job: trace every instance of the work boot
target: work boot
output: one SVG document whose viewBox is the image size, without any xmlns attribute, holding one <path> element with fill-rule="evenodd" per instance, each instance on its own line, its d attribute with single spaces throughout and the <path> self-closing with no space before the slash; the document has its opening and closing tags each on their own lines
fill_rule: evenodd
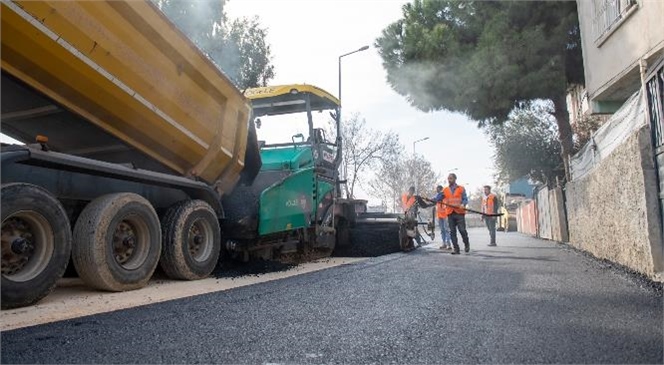
<svg viewBox="0 0 664 365">
<path fill-rule="evenodd" d="M 464 250 L 467 254 L 470 250 L 470 248 L 469 243 L 464 243 Z"/>
<path fill-rule="evenodd" d="M 458 255 L 460 254 L 460 250 L 458 249 L 454 249 L 453 252 L 450 253 L 453 255 Z"/>
</svg>

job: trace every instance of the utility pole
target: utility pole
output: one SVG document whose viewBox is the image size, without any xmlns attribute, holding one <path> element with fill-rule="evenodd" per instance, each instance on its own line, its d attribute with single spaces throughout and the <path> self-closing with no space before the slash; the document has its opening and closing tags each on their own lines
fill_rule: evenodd
<svg viewBox="0 0 664 365">
<path fill-rule="evenodd" d="M 338 57 L 338 95 L 339 107 L 337 113 L 336 127 L 337 133 L 337 146 L 341 160 L 343 158 L 343 154 L 341 134 L 341 108 L 342 110 L 341 102 L 342 86 L 341 88 L 342 75 L 341 62 L 343 57 L 359 52 L 369 49 L 368 45 L 360 48 L 356 50 L 343 54 Z M 343 180 L 347 179 L 347 172 L 344 167 L 343 176 Z M 348 199 L 348 188 L 346 184 L 346 194 Z"/>
</svg>

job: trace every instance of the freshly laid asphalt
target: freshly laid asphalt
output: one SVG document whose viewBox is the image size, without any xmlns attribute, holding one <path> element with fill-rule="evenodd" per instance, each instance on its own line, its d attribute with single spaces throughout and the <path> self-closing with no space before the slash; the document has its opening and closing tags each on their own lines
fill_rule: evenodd
<svg viewBox="0 0 664 365">
<path fill-rule="evenodd" d="M 472 229 L 471 234 L 471 253 L 456 256 L 440 251 L 435 243 L 406 254 L 401 253 L 373 258 L 357 263 L 261 284 L 125 310 L 1 333 L 1 363 L 10 363 L 302 363 L 306 364 L 335 363 L 361 364 L 372 363 L 664 363 L 662 292 L 651 288 L 633 276 L 556 243 L 539 240 L 515 233 L 499 233 L 498 248 L 487 247 L 488 234 L 482 229 Z"/>
</svg>

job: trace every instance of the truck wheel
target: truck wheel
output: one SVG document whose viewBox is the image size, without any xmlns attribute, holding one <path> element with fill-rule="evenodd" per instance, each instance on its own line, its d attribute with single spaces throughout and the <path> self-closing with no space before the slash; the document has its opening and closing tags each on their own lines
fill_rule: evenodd
<svg viewBox="0 0 664 365">
<path fill-rule="evenodd" d="M 49 294 L 55 287 L 57 280 L 63 276 L 70 256 L 72 235 L 69 220 L 63 207 L 49 192 L 37 186 L 23 183 L 14 183 L 1 186 L 2 225 L 1 230 L 1 270 L 2 274 L 1 285 L 2 310 L 34 304 Z"/>
<path fill-rule="evenodd" d="M 162 220 L 162 249 L 160 266 L 171 279 L 196 280 L 209 276 L 216 266 L 219 258 L 221 247 L 221 238 L 219 222 L 214 210 L 206 202 L 199 200 L 192 200 L 176 204 L 168 209 Z"/>
<path fill-rule="evenodd" d="M 161 236 L 159 220 L 155 210 L 147 200 L 136 194 L 130 193 L 116 193 L 102 196 L 88 204 L 79 217 L 74 228 L 72 256 L 75 267 L 80 277 L 89 285 L 95 288 L 111 291 L 123 291 L 137 289 L 145 286 L 155 270 L 158 263 L 161 249 Z"/>
<path fill-rule="evenodd" d="M 401 225 L 399 229 L 399 242 L 401 250 L 405 252 L 408 252 L 414 249 L 415 247 L 414 243 L 414 239 L 408 236 L 407 229 L 405 225 Z"/>
</svg>

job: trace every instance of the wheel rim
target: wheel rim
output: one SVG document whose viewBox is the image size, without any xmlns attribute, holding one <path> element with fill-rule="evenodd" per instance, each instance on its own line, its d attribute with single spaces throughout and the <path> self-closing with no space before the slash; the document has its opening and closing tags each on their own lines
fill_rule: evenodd
<svg viewBox="0 0 664 365">
<path fill-rule="evenodd" d="M 187 237 L 187 248 L 192 259 L 198 262 L 204 262 L 209 258 L 212 252 L 214 236 L 212 227 L 209 222 L 203 219 L 196 219 L 191 225 Z"/>
<path fill-rule="evenodd" d="M 19 211 L 3 220 L 1 230 L 1 253 L 2 257 L 1 268 L 2 275 L 7 279 L 17 282 L 23 282 L 31 280 L 44 271 L 54 253 L 54 235 L 53 228 L 45 217 L 35 211 Z"/>
<path fill-rule="evenodd" d="M 116 263 L 125 269 L 130 270 L 134 270 L 140 267 L 147 259 L 150 248 L 150 237 L 147 225 L 139 216 L 135 215 L 125 216 L 115 227 L 112 235 L 113 255 Z"/>
</svg>

